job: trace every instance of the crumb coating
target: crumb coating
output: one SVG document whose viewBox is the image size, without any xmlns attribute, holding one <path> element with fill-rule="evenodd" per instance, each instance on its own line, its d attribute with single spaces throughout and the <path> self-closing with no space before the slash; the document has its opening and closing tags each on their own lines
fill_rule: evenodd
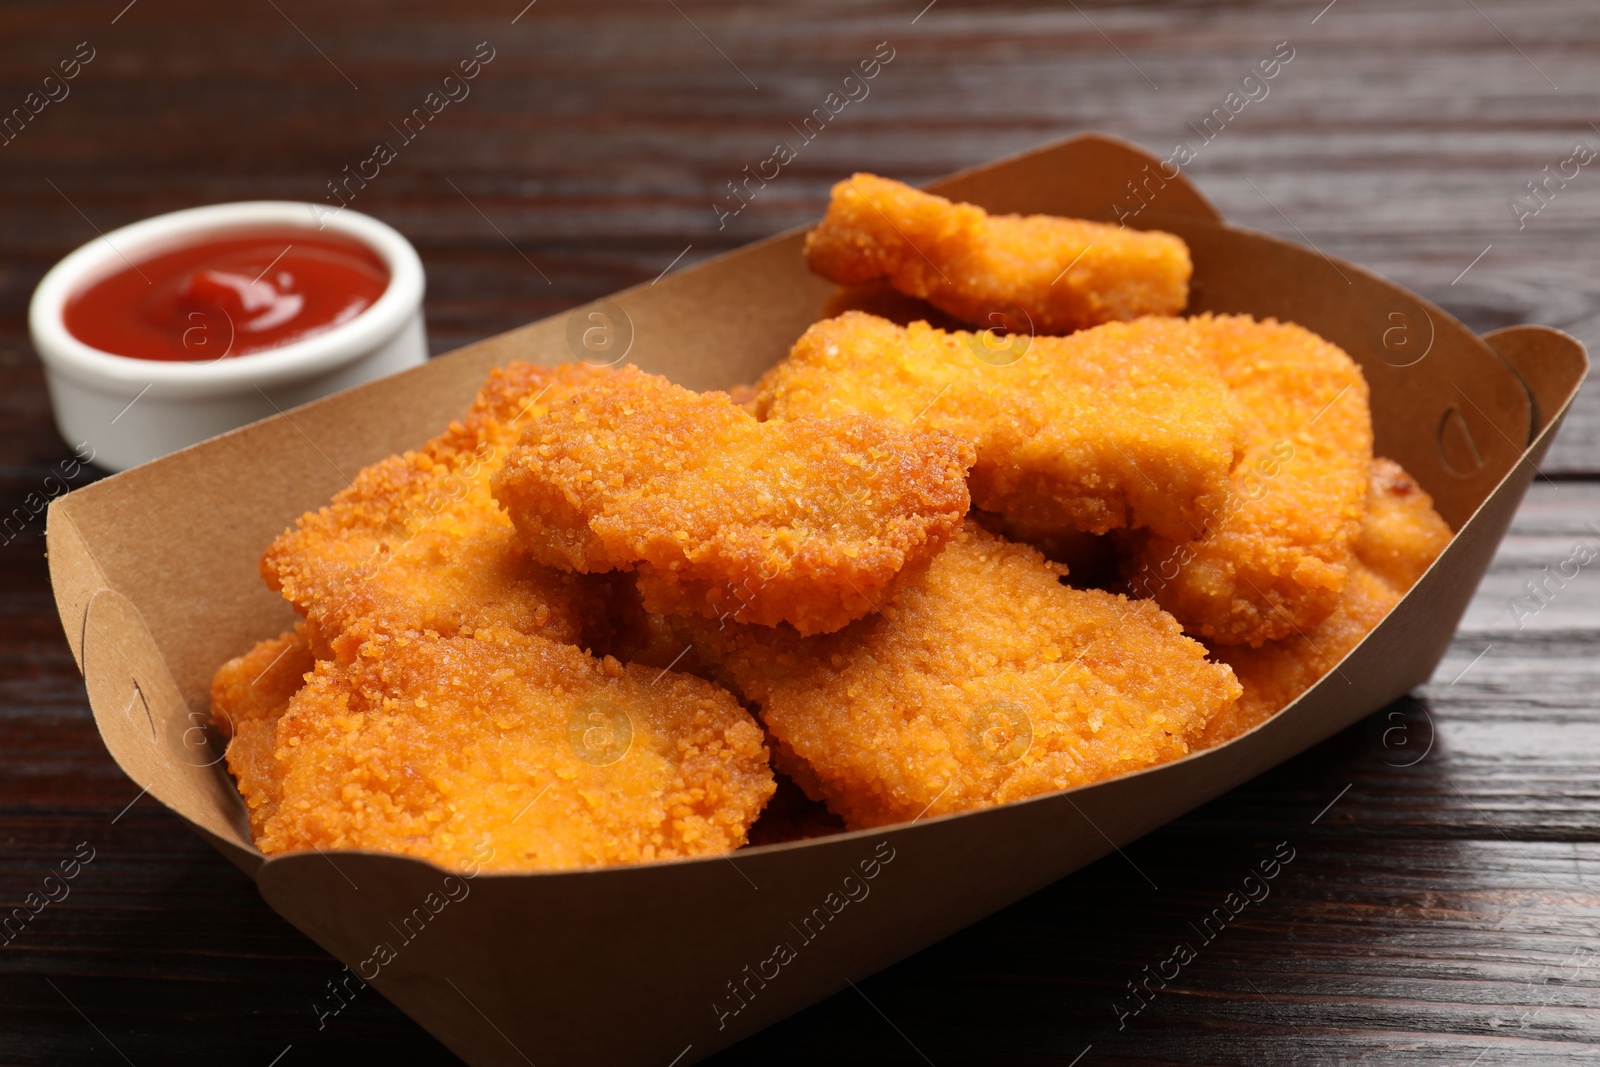
<svg viewBox="0 0 1600 1067">
<path fill-rule="evenodd" d="M 1077 786 L 1181 757 L 1240 691 L 1228 667 L 1207 661 L 1205 649 L 1154 603 L 1060 584 L 1065 568 L 1047 562 L 1031 547 L 1002 541 L 971 523 L 921 577 L 875 615 L 832 635 L 802 638 L 790 631 L 678 619 L 672 624 L 720 679 L 759 707 L 774 744 L 774 762 L 814 798 L 824 800 L 852 829 L 971 809 Z"/>
<path fill-rule="evenodd" d="M 1451 530 L 1433 508 L 1431 499 L 1399 465 L 1380 456 L 1371 465 L 1366 516 L 1355 544 L 1355 557 L 1335 610 L 1304 634 L 1269 642 L 1258 648 L 1218 645 L 1216 657 L 1232 666 L 1245 691 L 1237 703 L 1209 724 L 1201 744 L 1209 748 L 1250 730 L 1275 715 L 1329 671 L 1381 621 L 1450 542 Z"/>
<path fill-rule="evenodd" d="M 229 738 L 225 761 L 238 782 L 254 837 L 259 835 L 266 820 L 275 813 L 281 792 L 281 769 L 274 759 L 277 723 L 315 665 L 307 624 L 301 622 L 295 629 L 259 643 L 246 653 L 223 664 L 213 676 L 211 695 L 212 723 Z"/>
<path fill-rule="evenodd" d="M 1187 245 L 1175 235 L 1047 215 L 991 215 L 975 205 L 954 202 L 872 174 L 858 173 L 834 186 L 826 217 L 806 236 L 805 255 L 811 271 L 842 285 L 859 285 L 882 279 L 901 293 L 926 301 L 967 325 L 1060 335 L 1106 322 L 1180 313 L 1187 303 L 1192 264 Z"/>
<path fill-rule="evenodd" d="M 855 411 L 950 433 L 974 445 L 978 457 L 969 479 L 974 505 L 1024 524 L 1041 535 L 1148 527 L 1173 540 L 1198 537 L 1210 516 L 1224 505 L 1240 435 L 1240 407 L 1187 319 L 1155 318 L 1105 325 L 1064 337 L 1013 338 L 997 351 L 994 334 L 941 331 L 919 321 L 906 328 L 866 313 L 852 312 L 812 325 L 783 360 L 758 382 L 757 414 L 772 421 Z"/>
<path fill-rule="evenodd" d="M 246 795 L 278 793 L 275 809 L 262 820 L 255 843 L 268 854 L 310 849 L 362 849 L 402 853 L 460 870 L 480 862 L 485 870 L 543 870 L 721 854 L 738 846 L 775 788 L 761 729 L 728 692 L 700 679 L 597 659 L 576 648 L 497 626 L 450 637 L 406 631 L 349 631 L 340 639 L 338 659 L 321 661 L 279 720 L 271 770 L 254 760 L 231 764 Z"/>
<path fill-rule="evenodd" d="M 1363 563 L 1385 581 L 1403 593 L 1410 589 L 1448 544 L 1454 534 L 1434 508 L 1432 499 L 1399 464 L 1378 456 L 1371 466 L 1366 512 L 1355 546 L 1355 552 Z"/>
<path fill-rule="evenodd" d="M 353 624 L 365 621 L 393 628 L 429 629 L 448 635 L 465 626 L 495 624 L 560 641 L 585 642 L 585 621 L 598 613 L 593 583 L 534 562 L 517 544 L 514 527 L 490 494 L 489 484 L 522 427 L 541 416 L 551 402 L 578 384 L 606 373 L 577 363 L 551 368 L 517 362 L 492 372 L 465 417 L 417 450 L 392 456 L 365 468 L 327 506 L 306 514 L 266 549 L 260 571 L 269 586 L 282 592 L 328 641 Z"/>
<path fill-rule="evenodd" d="M 1358 366 L 1343 350 L 1298 325 L 1242 316 L 1202 316 L 1190 320 L 1212 353 L 1219 370 L 1243 408 L 1244 450 L 1230 477 L 1226 504 L 1207 522 L 1208 535 L 1192 544 L 1154 535 L 1133 548 L 1124 573 L 1138 596 L 1152 595 L 1192 633 L 1220 644 L 1258 645 L 1313 628 L 1337 607 L 1364 512 L 1373 436 L 1367 384 Z"/>
<path fill-rule="evenodd" d="M 830 632 L 866 614 L 929 561 L 960 526 L 969 503 L 964 473 L 973 461 L 971 448 L 950 435 L 904 429 L 887 420 L 855 415 L 762 423 L 722 393 L 698 394 L 629 367 L 574 389 L 529 427 L 495 480 L 495 489 L 531 554 L 545 564 L 580 572 L 635 570 L 645 607 L 652 612 L 722 617 L 763 625 L 788 623 L 805 633 Z"/>
</svg>

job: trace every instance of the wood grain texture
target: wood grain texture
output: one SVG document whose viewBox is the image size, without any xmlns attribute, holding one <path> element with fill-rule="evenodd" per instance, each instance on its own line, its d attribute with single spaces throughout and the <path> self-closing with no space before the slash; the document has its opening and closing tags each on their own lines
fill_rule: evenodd
<svg viewBox="0 0 1600 1067">
<path fill-rule="evenodd" d="M 1600 345 L 1600 162 L 1583 167 L 1520 227 L 1508 203 L 1580 141 L 1600 149 L 1600 9 L 1587 0 L 1080 3 L 862 2 L 759 4 L 745 0 L 483 2 L 205 5 L 192 0 L 75 0 L 0 8 L 0 111 L 14 106 L 84 39 L 97 51 L 64 100 L 50 105 L 0 152 L 0 512 L 36 507 L 67 447 L 54 435 L 41 373 L 25 337 L 26 298 L 48 265 L 101 230 L 191 204 L 255 198 L 317 199 L 483 40 L 496 50 L 466 99 L 448 106 L 351 204 L 401 228 L 423 254 L 432 348 L 442 351 L 661 273 L 818 216 L 831 182 L 857 168 L 920 181 L 1080 130 L 1101 129 L 1168 152 L 1281 40 L 1296 50 L 1265 98 L 1247 105 L 1187 169 L 1228 218 L 1348 257 L 1424 294 L 1476 329 L 1540 321 Z M 1321 1064 L 1565 1064 L 1600 1054 L 1599 564 L 1554 588 L 1532 613 L 1511 606 L 1582 538 L 1599 547 L 1600 389 L 1583 393 L 1435 680 L 1415 696 L 1129 848 L 721 1055 L 715 1063 Z M 438 1045 L 370 990 L 320 1029 L 313 1005 L 340 967 L 266 908 L 246 879 L 130 785 L 101 748 L 51 603 L 37 517 L 0 554 L 0 903 L 15 906 L 84 841 L 96 858 L 0 951 L 0 1063 L 453 1062 Z M 884 40 L 896 58 L 759 196 L 720 229 L 713 203 Z M 1264 898 L 1204 945 L 1192 929 L 1283 841 L 1296 852 Z M 1195 940 L 1196 958 L 1121 1027 L 1115 1004 L 1182 939 Z"/>
</svg>

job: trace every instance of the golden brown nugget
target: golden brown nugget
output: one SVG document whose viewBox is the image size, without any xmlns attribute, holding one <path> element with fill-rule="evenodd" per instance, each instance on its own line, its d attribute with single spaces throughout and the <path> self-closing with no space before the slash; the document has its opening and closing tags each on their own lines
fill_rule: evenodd
<svg viewBox="0 0 1600 1067">
<path fill-rule="evenodd" d="M 1366 512 L 1355 546 L 1355 552 L 1364 564 L 1390 585 L 1402 592 L 1409 590 L 1449 543 L 1454 534 L 1434 508 L 1432 498 L 1394 461 L 1381 457 L 1374 459 L 1370 472 Z"/>
<path fill-rule="evenodd" d="M 492 373 L 466 416 L 418 450 L 390 457 L 366 468 L 324 508 L 306 514 L 268 548 L 261 561 L 262 576 L 330 639 L 359 619 L 396 628 L 432 629 L 445 635 L 478 623 L 493 623 L 562 641 L 586 641 L 584 620 L 597 615 L 595 590 L 584 579 L 534 563 L 519 546 L 513 526 L 490 494 L 489 483 L 522 428 L 542 416 L 554 399 L 579 384 L 606 373 L 577 363 L 551 368 L 516 362 Z"/>
<path fill-rule="evenodd" d="M 758 383 L 757 414 L 772 421 L 857 412 L 952 434 L 974 445 L 978 456 L 969 481 L 974 505 L 1024 524 L 1040 536 L 1077 530 L 1096 534 L 1129 526 L 1151 528 L 1174 540 L 1199 537 L 1209 516 L 1224 505 L 1240 433 L 1241 408 L 1187 320 L 1157 317 L 1104 325 L 1063 338 L 1014 338 L 997 350 L 991 334 L 941 331 L 919 322 L 903 328 L 876 316 L 852 312 L 814 324 Z"/>
<path fill-rule="evenodd" d="M 884 605 L 883 614 L 863 619 L 836 634 L 801 639 L 790 630 L 673 619 L 680 634 L 717 667 L 718 677 L 761 708 L 779 769 L 857 828 L 976 808 L 1080 785 L 1181 757 L 1241 691 L 1227 667 L 1207 661 L 1205 649 L 1154 603 L 1062 586 L 1064 567 L 1048 563 L 1030 547 L 999 540 L 971 523 L 918 580 Z"/>
<path fill-rule="evenodd" d="M 1398 602 L 1400 594 L 1357 560 L 1351 560 L 1337 606 L 1327 617 L 1300 634 L 1254 647 L 1243 645 L 1213 645 L 1217 658 L 1231 666 L 1243 688 L 1243 694 L 1233 706 L 1210 723 L 1195 747 L 1213 747 L 1248 731 L 1283 709 L 1336 665 Z"/>
<path fill-rule="evenodd" d="M 258 848 L 270 854 L 310 849 L 365 849 L 402 853 L 457 869 L 480 863 L 485 870 L 557 869 L 721 854 L 738 847 L 775 787 L 761 730 L 729 693 L 703 680 L 594 658 L 574 647 L 487 625 L 468 636 L 445 637 L 408 632 L 343 635 L 339 661 L 322 661 L 279 721 L 274 752 L 282 799 L 255 837 Z M 254 763 L 241 766 L 240 786 L 247 796 L 271 789 Z"/>
<path fill-rule="evenodd" d="M 1166 535 L 1146 538 L 1131 551 L 1125 575 L 1137 596 L 1152 596 L 1192 633 L 1221 644 L 1259 644 L 1308 630 L 1329 615 L 1339 602 L 1364 510 L 1373 445 L 1368 388 L 1357 364 L 1341 349 L 1297 325 L 1241 316 L 1205 316 L 1190 319 L 1245 413 L 1243 453 L 1230 476 L 1226 504 L 1204 524 L 1209 533 L 1199 542 L 1178 542 Z"/>
<path fill-rule="evenodd" d="M 1029 333 L 1062 334 L 1107 322 L 1178 313 L 1187 303 L 1192 264 L 1186 244 L 1178 237 L 1158 231 L 1138 231 L 1107 224 L 1042 215 L 990 215 L 975 205 L 954 202 L 887 179 L 859 172 L 834 187 L 825 219 L 806 236 L 805 253 L 810 270 L 841 285 L 858 285 L 882 279 L 904 294 L 925 300 L 968 325 Z"/>
<path fill-rule="evenodd" d="M 635 569 L 646 609 L 665 614 L 697 614 L 765 625 L 787 622 L 805 634 L 835 630 L 866 613 L 933 557 L 961 523 L 969 503 L 964 474 L 974 459 L 970 448 L 949 435 L 905 430 L 888 421 L 854 415 L 763 424 L 722 393 L 698 394 L 630 367 L 575 388 L 530 427 L 495 480 L 495 490 L 534 559 L 582 573 Z"/>
<path fill-rule="evenodd" d="M 229 768 L 240 784 L 253 834 L 259 834 L 266 819 L 275 812 L 282 787 L 274 755 L 277 722 L 315 664 L 305 622 L 293 629 L 256 645 L 250 651 L 223 664 L 214 675 L 211 694 L 212 721 L 229 739 L 225 757 Z"/>
<path fill-rule="evenodd" d="M 1432 506 L 1431 499 L 1399 465 L 1380 456 L 1370 467 L 1367 513 L 1355 544 L 1355 558 L 1334 612 L 1304 634 L 1269 642 L 1260 647 L 1217 646 L 1217 657 L 1232 666 L 1245 691 L 1239 701 L 1208 725 L 1202 744 L 1210 748 L 1249 730 L 1275 715 L 1328 672 L 1377 625 L 1445 548 L 1453 534 Z"/>
</svg>

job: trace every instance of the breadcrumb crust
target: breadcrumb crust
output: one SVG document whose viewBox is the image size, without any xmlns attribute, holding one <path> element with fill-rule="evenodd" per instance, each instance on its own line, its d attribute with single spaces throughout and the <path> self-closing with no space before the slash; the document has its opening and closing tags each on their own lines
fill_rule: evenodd
<svg viewBox="0 0 1600 1067">
<path fill-rule="evenodd" d="M 1245 691 L 1237 703 L 1209 724 L 1201 743 L 1206 747 L 1220 744 L 1251 729 L 1275 715 L 1329 671 L 1381 621 L 1451 541 L 1452 534 L 1427 495 L 1399 465 L 1380 456 L 1371 463 L 1366 513 L 1338 605 L 1325 619 L 1305 632 L 1256 647 L 1216 645 L 1216 657 L 1232 666 Z"/>
<path fill-rule="evenodd" d="M 1002 541 L 970 523 L 915 584 L 906 586 L 884 610 L 835 634 L 804 638 L 789 630 L 676 619 L 671 623 L 717 678 L 758 706 L 773 741 L 775 763 L 815 799 L 824 799 L 853 829 L 966 810 L 1093 782 L 1184 756 L 1209 722 L 1235 700 L 1241 690 L 1226 666 L 1206 661 L 1206 650 L 1154 603 L 1060 584 L 1065 568 L 1047 562 L 1031 547 Z"/>
<path fill-rule="evenodd" d="M 971 448 L 948 434 L 903 429 L 889 421 L 857 415 L 761 423 L 722 393 L 697 394 L 630 367 L 575 388 L 530 426 L 496 478 L 494 488 L 533 557 L 549 565 L 580 572 L 634 570 L 648 611 L 695 614 L 771 626 L 784 621 L 804 633 L 830 632 L 868 613 L 932 558 L 959 527 L 969 503 L 964 473 L 974 460 Z"/>
<path fill-rule="evenodd" d="M 977 449 L 969 484 L 975 506 L 1020 522 L 1039 533 L 1100 532 L 1132 526 L 1153 528 L 1172 540 L 1195 538 L 1224 503 L 1240 437 L 1241 408 L 1187 320 L 1158 317 L 1105 325 L 1064 337 L 1013 338 L 1014 349 L 995 351 L 993 335 L 941 331 L 917 321 L 906 327 L 857 311 L 814 324 L 757 386 L 756 412 L 770 421 L 857 412 L 951 433 Z"/>
<path fill-rule="evenodd" d="M 389 457 L 362 470 L 326 507 L 306 514 L 267 548 L 260 565 L 266 584 L 282 592 L 328 641 L 356 622 L 452 634 L 464 626 L 496 624 L 561 641 L 585 643 L 585 621 L 600 613 L 593 582 L 535 563 L 518 545 L 513 526 L 489 493 L 490 476 L 500 467 L 517 434 L 568 389 L 606 373 L 577 363 L 551 368 L 515 362 L 492 372 L 465 417 L 417 450 Z"/>
<path fill-rule="evenodd" d="M 1343 350 L 1298 325 L 1247 316 L 1202 316 L 1190 320 L 1244 411 L 1242 453 L 1229 478 L 1227 500 L 1200 541 L 1188 544 L 1157 535 L 1136 542 L 1124 574 L 1139 595 L 1151 595 L 1192 633 L 1218 643 L 1258 645 L 1310 629 L 1328 616 L 1339 602 L 1365 508 L 1373 436 L 1367 385 L 1358 366 Z"/>
<path fill-rule="evenodd" d="M 485 870 L 555 869 L 720 854 L 738 846 L 775 787 L 761 729 L 729 693 L 701 679 L 597 659 L 576 648 L 499 627 L 484 627 L 450 637 L 406 631 L 346 632 L 338 659 L 319 661 L 306 686 L 293 696 L 278 723 L 271 767 L 259 758 L 229 761 L 251 806 L 257 846 L 269 854 L 311 849 L 367 849 L 402 853 L 458 869 L 480 863 Z M 275 806 L 253 803 L 277 792 Z"/>
<path fill-rule="evenodd" d="M 882 279 L 906 295 L 923 299 L 968 325 L 1042 334 L 1063 334 L 1106 322 L 1179 313 L 1187 303 L 1192 264 L 1186 243 L 1170 234 L 1052 216 L 991 215 L 975 205 L 954 202 L 872 174 L 858 173 L 834 186 L 825 219 L 806 236 L 805 253 L 810 270 L 841 285 L 858 285 Z"/>
</svg>

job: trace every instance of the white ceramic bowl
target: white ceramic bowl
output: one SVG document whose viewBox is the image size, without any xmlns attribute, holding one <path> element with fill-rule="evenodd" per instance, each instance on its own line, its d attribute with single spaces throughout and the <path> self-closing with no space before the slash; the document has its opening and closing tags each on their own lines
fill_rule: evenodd
<svg viewBox="0 0 1600 1067">
<path fill-rule="evenodd" d="M 77 249 L 49 270 L 34 292 L 29 309 L 30 336 L 43 363 L 57 426 L 66 442 L 107 469 L 122 470 L 313 399 L 420 364 L 428 358 L 421 304 L 424 288 L 423 268 L 413 246 L 391 226 L 347 209 L 335 214 L 304 202 L 255 201 L 194 208 L 154 217 L 116 230 Z M 119 356 L 91 347 L 69 333 L 62 317 L 67 300 L 90 284 L 134 261 L 200 240 L 263 227 L 317 230 L 320 213 L 321 231 L 353 239 L 374 250 L 390 271 L 389 285 L 374 304 L 349 321 L 310 338 L 265 351 L 211 362 L 156 361 Z"/>
</svg>

